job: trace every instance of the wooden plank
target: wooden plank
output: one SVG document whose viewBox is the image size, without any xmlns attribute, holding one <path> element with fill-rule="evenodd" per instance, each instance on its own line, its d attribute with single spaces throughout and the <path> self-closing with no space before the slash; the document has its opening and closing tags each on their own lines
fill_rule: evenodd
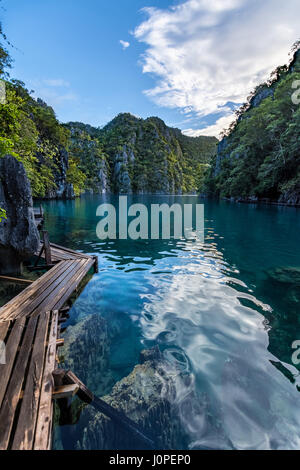
<svg viewBox="0 0 300 470">
<path fill-rule="evenodd" d="M 62 375 L 62 383 L 69 384 L 73 383 L 77 384 L 79 388 L 78 393 L 78 397 L 87 403 L 91 404 L 93 407 L 102 413 L 107 416 L 119 425 L 122 426 L 125 431 L 131 433 L 145 444 L 151 449 L 155 449 L 156 448 L 154 440 L 150 437 L 146 435 L 141 427 L 132 420 L 126 416 L 124 412 L 120 412 L 120 411 L 114 408 L 103 400 L 94 395 L 78 378 L 75 374 L 70 371 L 63 371 L 66 373 Z"/>
<path fill-rule="evenodd" d="M 61 379 L 64 384 L 77 384 L 79 388 L 78 393 L 78 397 L 83 401 L 86 403 L 91 403 L 94 401 L 95 397 L 92 391 L 87 388 L 83 382 L 71 371 L 65 371 L 65 369 L 62 373 L 60 368 L 57 373 L 61 375 Z M 54 376 L 56 372 L 57 371 L 54 371 Z"/>
<path fill-rule="evenodd" d="M 48 345 L 46 353 L 44 369 L 41 390 L 39 408 L 38 412 L 35 436 L 35 440 L 33 448 L 36 450 L 49 450 L 51 443 L 52 419 L 53 418 L 52 407 L 52 395 L 54 386 L 54 382 L 52 374 L 55 368 L 56 349 L 56 345 L 58 326 L 58 311 L 54 311 L 52 315 L 51 326 L 49 336 Z"/>
<path fill-rule="evenodd" d="M 94 265 L 94 273 L 99 273 L 99 261 L 98 256 L 94 256 L 93 259 L 95 260 Z"/>
<path fill-rule="evenodd" d="M 0 365 L 0 410 L 3 400 L 7 387 L 15 360 L 21 338 L 25 325 L 25 319 L 23 319 L 15 322 L 6 343 L 6 364 Z M 1 326 L 6 325 L 11 322 L 7 322 L 5 323 L 1 323 Z"/>
<path fill-rule="evenodd" d="M 47 305 L 49 310 L 59 310 L 55 306 L 57 301 L 58 301 L 65 291 L 71 284 L 71 280 L 78 271 L 87 260 L 69 260 L 70 268 L 66 271 L 66 275 L 60 278 L 60 282 L 57 283 L 56 289 L 53 289 L 49 294 L 38 307 L 37 309 L 32 312 L 33 316 L 39 313 L 40 309 L 44 309 Z"/>
<path fill-rule="evenodd" d="M 23 279 L 0 275 L 0 280 L 7 282 L 17 283 L 22 284 L 31 284 L 35 281 Z"/>
<path fill-rule="evenodd" d="M 89 270 L 93 264 L 93 260 L 91 259 L 92 260 L 87 260 L 86 264 L 79 270 L 74 279 L 70 285 L 68 289 L 65 289 L 65 293 L 61 295 L 57 302 L 52 308 L 58 310 L 62 307 L 71 296 L 72 294 L 76 289 L 79 285 L 82 280 L 87 274 Z"/>
<path fill-rule="evenodd" d="M 59 399 L 68 398 L 72 397 L 78 393 L 79 387 L 77 384 L 72 384 L 70 385 L 66 385 L 58 387 L 55 387 L 52 397 L 54 399 Z"/>
<path fill-rule="evenodd" d="M 41 303 L 39 303 L 35 309 L 31 311 L 31 315 L 37 315 L 43 310 L 56 310 L 55 306 L 56 303 L 70 284 L 70 281 L 79 268 L 82 263 L 86 262 L 85 260 L 81 260 L 77 261 L 73 260 L 69 260 L 70 265 L 64 274 L 64 275 L 57 279 L 53 285 L 51 289 L 47 289 L 46 294 L 44 293 L 42 294 L 40 299 Z"/>
<path fill-rule="evenodd" d="M 45 313 L 46 314 L 40 315 L 29 368 L 26 379 L 26 383 L 17 424 L 13 440 L 12 450 L 30 450 L 33 446 L 36 421 L 38 409 L 42 376 L 44 366 L 44 362 L 50 315 L 50 311 Z"/>
<path fill-rule="evenodd" d="M 62 281 L 72 268 L 72 261 L 67 262 L 55 272 L 55 277 L 47 279 L 46 285 L 39 285 L 39 287 L 33 294 L 30 298 L 22 302 L 18 310 L 14 308 L 14 304 L 9 314 L 6 313 L 5 319 L 13 319 L 17 316 L 18 317 L 30 315 L 41 303 Z M 50 309 L 45 308 L 44 312 L 45 311 Z"/>
<path fill-rule="evenodd" d="M 3 322 L 1 323 L 0 324 L 0 341 L 4 342 L 7 335 L 8 330 L 11 322 Z"/>
<path fill-rule="evenodd" d="M 0 450 L 6 450 L 9 444 L 11 431 L 13 427 L 16 411 L 24 379 L 24 372 L 26 369 L 35 332 L 38 318 L 31 318 L 26 329 L 25 334 L 19 354 L 5 395 L 2 404 L 0 412 Z"/>
<path fill-rule="evenodd" d="M 60 250 L 64 252 L 68 253 L 82 257 L 87 258 L 91 258 L 90 255 L 84 253 L 80 253 L 74 250 L 67 248 L 61 246 L 53 243 L 51 243 L 51 246 Z"/>
<path fill-rule="evenodd" d="M 49 271 L 42 276 L 31 285 L 24 290 L 17 296 L 0 308 L 0 321 L 5 321 L 5 318 L 9 316 L 11 312 L 18 309 L 22 305 L 23 307 L 33 300 L 39 295 L 38 291 L 42 286 L 46 287 L 50 283 L 63 271 L 66 265 L 66 262 L 62 262 L 51 270 L 51 272 Z"/>
</svg>

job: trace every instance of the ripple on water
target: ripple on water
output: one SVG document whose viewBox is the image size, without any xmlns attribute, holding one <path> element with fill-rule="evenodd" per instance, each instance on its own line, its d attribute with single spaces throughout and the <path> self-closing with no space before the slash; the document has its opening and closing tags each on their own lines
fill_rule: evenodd
<svg viewBox="0 0 300 470">
<path fill-rule="evenodd" d="M 174 374 L 175 392 L 162 387 L 162 393 L 178 411 L 189 449 L 257 449 L 300 449 L 299 371 L 291 362 L 291 342 L 299 337 L 300 327 L 297 288 L 276 281 L 276 268 L 300 267 L 299 239 L 300 225 L 299 212 L 286 208 L 266 207 L 254 208 L 249 206 L 206 202 L 205 207 L 206 238 L 203 243 L 182 240 L 133 242 L 121 241 L 100 242 L 95 235 L 96 209 L 101 202 L 99 198 L 70 202 L 45 203 L 47 217 L 46 228 L 50 230 L 51 240 L 87 252 L 99 255 L 100 274 L 94 276 L 72 308 L 71 318 L 74 323 L 85 315 L 99 314 L 106 318 L 109 324 L 114 380 L 118 380 L 132 369 L 139 359 L 139 353 L 142 348 L 159 344 L 165 359 L 165 373 Z"/>
</svg>

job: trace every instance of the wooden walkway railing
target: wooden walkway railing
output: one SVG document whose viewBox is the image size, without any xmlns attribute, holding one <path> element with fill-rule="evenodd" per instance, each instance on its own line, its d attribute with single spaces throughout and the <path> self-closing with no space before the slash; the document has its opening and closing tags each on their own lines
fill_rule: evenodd
<svg viewBox="0 0 300 470">
<path fill-rule="evenodd" d="M 54 384 L 52 374 L 57 365 L 56 358 L 56 348 L 64 342 L 59 340 L 60 330 L 60 323 L 63 319 L 63 307 L 91 268 L 98 269 L 97 259 L 56 245 L 50 245 L 51 255 L 51 261 L 54 265 L 50 270 L 0 309 L 0 346 L 5 344 L 4 364 L 0 364 L 0 450 L 11 449 L 18 449 L 23 450 L 36 449 L 45 450 L 51 447 Z M 39 249 L 39 254 L 43 255 Z"/>
</svg>

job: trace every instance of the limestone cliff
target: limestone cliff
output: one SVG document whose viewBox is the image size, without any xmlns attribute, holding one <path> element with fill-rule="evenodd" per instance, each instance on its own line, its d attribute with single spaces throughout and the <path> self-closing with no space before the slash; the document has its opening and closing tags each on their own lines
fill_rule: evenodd
<svg viewBox="0 0 300 470">
<path fill-rule="evenodd" d="M 0 274 L 18 274 L 22 269 L 22 262 L 29 257 L 33 255 L 38 248 L 39 244 L 39 235 L 35 224 L 32 206 L 31 188 L 22 163 L 18 162 L 14 157 L 8 155 L 0 159 L 0 207 L 6 211 L 7 219 L 0 222 Z"/>
<path fill-rule="evenodd" d="M 135 193 L 139 194 L 148 193 L 178 194 L 195 192 L 200 189 L 202 179 L 211 158 L 216 152 L 217 139 L 209 137 L 192 138 L 183 135 L 180 130 L 168 127 L 161 119 L 154 117 L 144 120 L 127 113 L 119 115 L 115 118 L 102 129 L 97 129 L 90 126 L 73 122 L 66 125 L 67 129 L 71 131 L 72 141 L 71 152 L 78 159 L 80 169 L 86 176 L 86 191 L 102 193 L 108 192 L 121 193 Z"/>
</svg>

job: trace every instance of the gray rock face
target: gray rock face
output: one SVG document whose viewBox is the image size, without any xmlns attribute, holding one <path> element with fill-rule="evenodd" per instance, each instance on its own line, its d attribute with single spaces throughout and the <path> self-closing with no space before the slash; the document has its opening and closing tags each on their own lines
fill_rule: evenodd
<svg viewBox="0 0 300 470">
<path fill-rule="evenodd" d="M 173 375 L 166 372 L 159 349 L 155 348 L 142 354 L 143 363 L 136 366 L 129 376 L 118 382 L 113 388 L 111 393 L 102 398 L 116 409 L 123 412 L 140 426 L 148 436 L 154 437 L 157 449 L 169 449 L 178 448 L 179 442 L 182 438 L 182 431 L 177 408 L 172 406 L 172 398 L 176 393 Z M 80 422 L 80 431 L 76 446 L 76 450 L 109 449 L 145 449 L 145 444 L 139 443 L 125 430 L 121 429 L 108 418 L 101 413 L 97 412 L 91 407 L 86 407 L 83 412 Z"/>
<path fill-rule="evenodd" d="M 65 148 L 61 147 L 58 152 L 55 158 L 55 161 L 58 169 L 55 173 L 54 177 L 57 188 L 50 191 L 48 193 L 46 196 L 47 199 L 71 199 L 75 198 L 74 190 L 73 185 L 67 182 L 67 173 L 69 162 L 69 156 L 67 151 Z"/>
<path fill-rule="evenodd" d="M 0 273 L 5 274 L 20 273 L 22 269 L 22 261 L 32 256 L 39 246 L 39 234 L 35 224 L 32 205 L 32 200 L 30 184 L 25 172 L 23 165 L 10 155 L 0 158 L 0 207 L 6 210 L 7 216 L 7 220 L 3 220 L 0 224 Z"/>
<path fill-rule="evenodd" d="M 282 203 L 290 205 L 300 205 L 300 185 L 298 188 L 294 188 L 293 190 L 288 191 L 281 195 L 280 199 L 279 197 L 279 202 Z"/>
<path fill-rule="evenodd" d="M 100 316 L 96 314 L 87 317 L 74 326 L 68 328 L 65 335 L 65 343 L 62 352 L 63 359 L 62 364 L 65 369 L 70 369 L 89 387 L 95 392 L 99 394 L 106 393 L 112 386 L 111 376 L 109 370 L 109 352 L 110 342 L 108 337 L 107 322 Z"/>
<path fill-rule="evenodd" d="M 272 98 L 274 95 L 274 89 L 270 87 L 263 87 L 255 94 L 251 101 L 251 105 L 252 107 L 256 107 L 260 105 L 263 100 L 271 96 Z"/>
<path fill-rule="evenodd" d="M 216 177 L 218 176 L 221 170 L 221 164 L 222 160 L 226 158 L 230 158 L 230 152 L 226 153 L 228 144 L 228 138 L 224 137 L 219 143 L 217 147 L 217 154 L 215 167 L 213 172 L 213 176 Z"/>
<path fill-rule="evenodd" d="M 124 145 L 122 153 L 116 155 L 115 158 L 114 171 L 113 173 L 115 188 L 117 192 L 127 194 L 132 194 L 131 182 L 128 165 L 133 162 L 135 158 L 132 150 L 127 150 L 126 146 Z"/>
</svg>

